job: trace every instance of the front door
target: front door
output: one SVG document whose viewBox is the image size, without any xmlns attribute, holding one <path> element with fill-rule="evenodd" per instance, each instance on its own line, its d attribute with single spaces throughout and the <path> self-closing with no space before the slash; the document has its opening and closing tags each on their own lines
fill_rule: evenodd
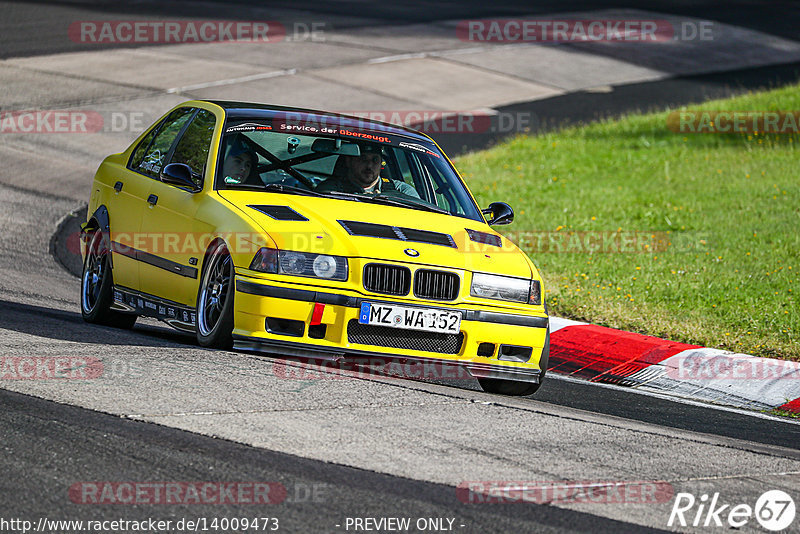
<svg viewBox="0 0 800 534">
<path fill-rule="evenodd" d="M 191 307 L 195 306 L 204 247 L 211 228 L 196 220 L 195 216 L 203 198 L 201 194 L 155 180 L 151 184 L 140 230 L 152 245 L 151 255 L 140 262 L 140 284 L 142 292 Z M 181 163 L 190 166 L 197 187 L 202 187 L 205 178 L 210 180 L 214 170 L 205 172 L 216 119 L 213 113 L 202 109 L 197 112 L 168 156 L 168 163 Z"/>
</svg>

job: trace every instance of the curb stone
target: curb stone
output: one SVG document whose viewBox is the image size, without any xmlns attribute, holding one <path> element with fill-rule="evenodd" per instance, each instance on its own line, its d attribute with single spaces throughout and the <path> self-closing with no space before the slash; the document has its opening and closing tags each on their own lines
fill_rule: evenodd
<svg viewBox="0 0 800 534">
<path fill-rule="evenodd" d="M 593 382 L 605 383 L 651 391 L 699 401 L 754 410 L 770 410 L 777 409 L 800 414 L 800 363 L 760 357 L 665 340 L 658 338 L 551 316 L 551 348 L 548 372 L 564 375 Z"/>
</svg>

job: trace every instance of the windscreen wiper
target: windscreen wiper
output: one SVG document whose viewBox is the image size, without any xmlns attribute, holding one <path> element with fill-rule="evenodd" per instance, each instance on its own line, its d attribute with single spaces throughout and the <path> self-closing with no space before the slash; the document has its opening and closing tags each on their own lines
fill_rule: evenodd
<svg viewBox="0 0 800 534">
<path fill-rule="evenodd" d="M 321 196 L 343 199 L 348 200 L 362 201 L 367 198 L 364 194 L 349 193 L 337 191 L 329 191 L 322 193 L 315 193 Z"/>
<path fill-rule="evenodd" d="M 310 196 L 320 197 L 325 196 L 310 190 L 278 183 L 270 183 L 268 184 L 264 184 L 263 189 L 267 191 Z"/>
<path fill-rule="evenodd" d="M 390 196 L 382 194 L 375 195 L 371 194 L 367 194 L 349 193 L 337 191 L 331 191 L 323 194 L 323 196 L 327 196 L 335 198 L 350 200 L 362 201 L 407 208 L 417 209 L 450 215 L 450 212 L 444 209 L 426 204 L 416 202 L 410 199 L 402 199 L 398 197 Z"/>
<path fill-rule="evenodd" d="M 412 199 L 409 199 L 381 194 L 365 197 L 368 201 L 373 200 L 383 204 L 392 205 L 403 207 L 417 208 L 423 210 L 450 215 L 449 211 L 442 208 L 425 203 L 419 202 Z"/>
</svg>

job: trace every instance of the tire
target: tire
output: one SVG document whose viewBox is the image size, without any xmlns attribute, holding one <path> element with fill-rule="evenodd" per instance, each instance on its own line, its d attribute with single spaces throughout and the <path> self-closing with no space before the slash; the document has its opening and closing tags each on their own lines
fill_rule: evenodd
<svg viewBox="0 0 800 534">
<path fill-rule="evenodd" d="M 111 309 L 112 301 L 113 275 L 109 260 L 110 254 L 102 234 L 99 230 L 95 230 L 90 236 L 81 279 L 81 307 L 82 317 L 86 322 L 127 329 L 131 329 L 136 321 L 138 315 L 119 312 Z"/>
<path fill-rule="evenodd" d="M 532 383 L 500 379 L 480 378 L 478 380 L 483 390 L 488 393 L 512 396 L 525 396 L 534 394 L 541 387 L 541 379 L 539 383 Z"/>
<path fill-rule="evenodd" d="M 220 241 L 210 249 L 204 266 L 196 304 L 196 333 L 198 342 L 201 346 L 224 349 L 229 349 L 233 346 L 232 332 L 233 328 L 234 274 L 233 263 L 225 243 Z"/>
</svg>

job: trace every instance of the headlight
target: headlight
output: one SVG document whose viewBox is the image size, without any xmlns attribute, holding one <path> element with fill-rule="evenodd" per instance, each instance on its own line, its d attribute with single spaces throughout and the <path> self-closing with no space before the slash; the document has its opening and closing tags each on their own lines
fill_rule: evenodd
<svg viewBox="0 0 800 534">
<path fill-rule="evenodd" d="M 348 266 L 347 259 L 343 257 L 291 251 L 280 251 L 268 248 L 261 248 L 255 256 L 251 263 L 250 268 L 262 272 L 300 276 L 314 277 L 333 280 L 347 280 L 348 274 Z"/>
<path fill-rule="evenodd" d="M 538 280 L 532 280 L 485 274 L 479 273 L 473 274 L 470 294 L 473 296 L 490 299 L 526 303 L 537 305 L 541 304 L 540 284 Z"/>
<path fill-rule="evenodd" d="M 306 271 L 306 259 L 305 255 L 295 252 L 280 251 L 279 259 L 279 264 L 281 272 L 288 274 L 299 275 L 303 275 Z"/>
<path fill-rule="evenodd" d="M 335 277 L 338 269 L 337 261 L 335 257 L 324 255 L 318 255 L 313 261 L 312 268 L 314 273 L 317 277 L 329 279 Z"/>
</svg>

